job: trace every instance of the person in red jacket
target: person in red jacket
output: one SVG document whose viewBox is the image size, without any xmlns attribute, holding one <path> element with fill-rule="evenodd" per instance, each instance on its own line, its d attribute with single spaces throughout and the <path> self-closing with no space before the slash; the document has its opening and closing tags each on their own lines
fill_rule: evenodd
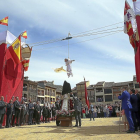
<svg viewBox="0 0 140 140">
<path fill-rule="evenodd" d="M 85 109 L 83 108 L 82 107 L 83 118 L 86 118 L 85 113 Z"/>
<path fill-rule="evenodd" d="M 112 106 L 110 105 L 108 106 L 109 112 L 109 117 L 111 117 L 112 111 Z"/>
</svg>

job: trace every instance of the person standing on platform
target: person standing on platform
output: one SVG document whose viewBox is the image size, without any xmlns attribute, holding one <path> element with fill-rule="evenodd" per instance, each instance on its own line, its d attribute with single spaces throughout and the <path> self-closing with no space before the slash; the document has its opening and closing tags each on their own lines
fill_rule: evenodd
<svg viewBox="0 0 140 140">
<path fill-rule="evenodd" d="M 6 128 L 12 127 L 11 126 L 11 119 L 13 108 L 13 103 L 12 98 L 7 105 L 7 111 L 6 116 L 7 114 L 6 123 Z"/>
<path fill-rule="evenodd" d="M 130 128 L 127 132 L 128 133 L 135 133 L 135 130 L 133 121 L 131 116 L 131 112 L 132 106 L 130 102 L 130 94 L 127 92 L 125 87 L 123 87 L 122 90 L 122 92 L 123 90 L 122 95 L 117 95 L 118 99 L 121 100 L 122 100 L 122 109 L 124 109 L 126 117 L 128 121 Z"/>
<path fill-rule="evenodd" d="M 6 105 L 8 104 L 4 102 L 4 98 L 5 97 L 1 96 L 0 107 L 0 128 L 2 128 L 2 125 L 4 117 L 6 110 Z"/>
<path fill-rule="evenodd" d="M 19 126 L 19 120 L 21 108 L 19 101 L 18 102 L 19 98 L 17 97 L 16 96 L 16 101 L 14 103 L 15 114 L 13 118 L 13 123 L 12 121 L 13 128 L 15 125 L 15 118 L 16 120 L 16 126 Z"/>
<path fill-rule="evenodd" d="M 28 106 L 29 112 L 28 125 L 32 125 L 32 122 L 34 110 L 34 105 L 30 99 L 29 102 L 30 102 Z"/>
<path fill-rule="evenodd" d="M 73 95 L 74 103 L 75 117 L 76 121 L 76 125 L 73 127 L 78 127 L 78 121 L 79 123 L 79 127 L 81 127 L 81 109 L 82 105 L 80 99 L 79 99 L 76 97 L 71 93 L 72 97 Z"/>
</svg>

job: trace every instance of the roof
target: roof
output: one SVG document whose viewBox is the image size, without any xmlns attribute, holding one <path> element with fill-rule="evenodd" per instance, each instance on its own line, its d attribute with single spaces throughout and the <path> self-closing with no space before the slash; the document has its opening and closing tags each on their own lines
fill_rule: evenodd
<svg viewBox="0 0 140 140">
<path fill-rule="evenodd" d="M 121 82 L 115 83 L 114 82 L 113 87 L 118 86 L 129 86 L 127 85 L 133 82 L 134 81 L 129 81 L 125 82 Z"/>
<path fill-rule="evenodd" d="M 90 81 L 85 81 L 85 82 L 83 81 L 80 82 L 75 85 L 82 85 L 86 82 L 88 82 Z"/>
<path fill-rule="evenodd" d="M 105 81 L 100 81 L 102 82 L 99 82 L 95 85 L 98 86 L 103 86 L 103 85 Z"/>
<path fill-rule="evenodd" d="M 59 85 L 54 85 L 56 88 L 56 92 L 62 92 L 62 90 L 63 86 Z"/>
<path fill-rule="evenodd" d="M 48 83 L 44 82 L 46 83 L 42 82 L 38 82 L 38 85 L 45 88 L 46 87 L 48 87 L 56 89 L 55 85 L 51 84 L 52 83 Z"/>
<path fill-rule="evenodd" d="M 38 88 L 46 89 L 44 87 L 37 85 L 37 89 Z"/>
<path fill-rule="evenodd" d="M 94 89 L 94 86 L 96 85 L 89 85 L 87 88 L 87 90 Z"/>
<path fill-rule="evenodd" d="M 104 87 L 112 87 L 114 83 L 115 82 L 105 82 Z"/>
<path fill-rule="evenodd" d="M 23 83 L 27 82 L 32 84 L 36 85 L 39 84 L 35 81 L 33 81 L 26 79 L 25 78 Z"/>
</svg>

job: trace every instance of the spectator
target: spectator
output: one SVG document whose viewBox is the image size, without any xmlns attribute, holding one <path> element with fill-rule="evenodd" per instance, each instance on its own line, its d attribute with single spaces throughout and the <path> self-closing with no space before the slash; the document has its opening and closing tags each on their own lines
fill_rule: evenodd
<svg viewBox="0 0 140 140">
<path fill-rule="evenodd" d="M 97 118 L 97 110 L 96 106 L 94 106 L 94 110 L 93 115 L 94 113 L 94 118 Z"/>
<path fill-rule="evenodd" d="M 103 109 L 104 115 L 104 117 L 107 117 L 107 108 L 105 104 Z"/>
<path fill-rule="evenodd" d="M 86 118 L 85 111 L 84 107 L 83 109 L 82 107 L 83 118 Z"/>
</svg>

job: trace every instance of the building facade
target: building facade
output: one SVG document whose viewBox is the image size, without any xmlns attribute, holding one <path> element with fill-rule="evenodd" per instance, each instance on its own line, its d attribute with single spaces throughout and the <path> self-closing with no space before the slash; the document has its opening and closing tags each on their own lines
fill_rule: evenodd
<svg viewBox="0 0 140 140">
<path fill-rule="evenodd" d="M 43 88 L 45 89 L 45 99 L 44 97 L 45 102 L 55 102 L 56 100 L 56 90 L 57 88 L 55 86 L 53 80 L 52 82 L 44 81 L 38 81 L 38 85 Z"/>
<path fill-rule="evenodd" d="M 95 105 L 104 104 L 114 104 L 118 102 L 120 102 L 120 99 L 119 101 L 116 95 L 121 94 L 121 87 L 126 87 L 128 89 L 138 89 L 136 90 L 140 91 L 139 85 L 136 80 L 136 76 L 133 76 L 133 81 L 123 82 L 113 83 L 115 82 L 106 82 L 104 81 L 98 82 L 94 85 L 89 85 L 89 81 L 86 82 L 87 87 L 88 95 L 89 102 Z M 81 82 L 75 85 L 77 86 L 74 88 L 73 89 L 74 92 L 78 94 L 76 95 L 81 98 L 82 98 L 82 104 L 85 105 L 85 87 L 84 82 Z"/>
<path fill-rule="evenodd" d="M 26 102 L 30 100 L 31 99 L 34 103 L 37 99 L 37 84 L 38 86 L 37 82 L 29 80 L 28 77 L 24 77 L 23 86 L 23 97 L 24 97 Z"/>
<path fill-rule="evenodd" d="M 86 82 L 86 87 L 87 87 L 91 84 L 89 83 L 91 82 L 87 81 L 83 82 L 85 81 L 83 81 L 77 84 L 76 83 L 77 96 L 82 99 L 81 100 L 82 104 L 86 103 L 85 102 L 85 82 Z"/>
<path fill-rule="evenodd" d="M 45 88 L 38 85 L 37 88 L 37 101 L 38 101 L 42 104 L 46 103 L 45 102 Z"/>
</svg>

